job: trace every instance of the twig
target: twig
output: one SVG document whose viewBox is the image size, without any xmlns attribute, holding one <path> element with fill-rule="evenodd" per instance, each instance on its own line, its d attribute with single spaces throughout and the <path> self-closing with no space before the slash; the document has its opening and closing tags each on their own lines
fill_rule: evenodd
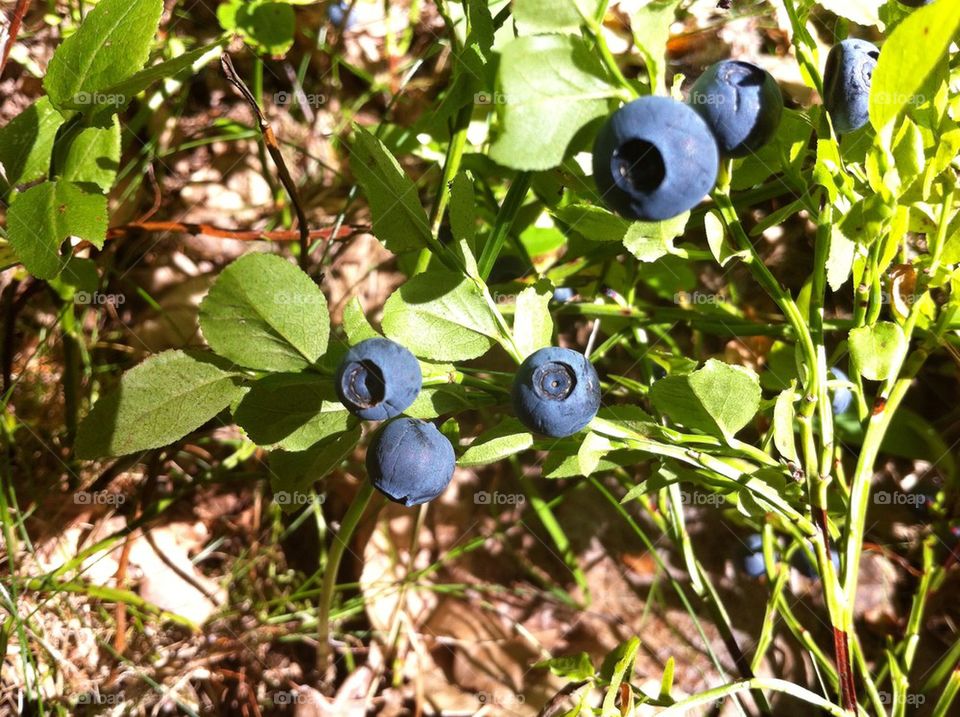
<svg viewBox="0 0 960 717">
<path fill-rule="evenodd" d="M 159 233 L 186 234 L 196 236 L 205 236 L 243 241 L 294 241 L 302 238 L 300 230 L 276 230 L 272 231 L 252 230 L 233 230 L 204 223 L 143 221 L 108 228 L 107 239 L 116 239 L 139 233 Z M 342 240 L 370 230 L 364 225 L 342 225 L 335 234 L 333 228 L 313 230 L 307 232 L 308 239 Z"/>
<path fill-rule="evenodd" d="M 229 54 L 225 53 L 221 56 L 221 64 L 226 78 L 238 91 L 250 106 L 256 117 L 260 131 L 267 149 L 277 168 L 280 179 L 290 198 L 297 216 L 299 233 L 300 251 L 299 263 L 301 268 L 306 270 L 309 250 L 310 231 L 308 227 L 307 218 L 300 201 L 296 186 L 284 161 L 280 147 L 275 135 L 253 95 L 241 79 L 235 69 Z"/>
<path fill-rule="evenodd" d="M 28 10 L 32 0 L 18 0 L 13 12 L 7 31 L 7 36 L 0 57 L 0 76 L 2 74 L 13 46 L 18 37 L 23 18 Z"/>
</svg>

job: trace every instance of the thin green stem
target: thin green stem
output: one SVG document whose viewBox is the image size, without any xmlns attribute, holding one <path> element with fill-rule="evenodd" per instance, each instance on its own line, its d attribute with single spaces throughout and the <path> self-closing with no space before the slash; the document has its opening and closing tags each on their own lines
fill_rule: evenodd
<svg viewBox="0 0 960 717">
<path fill-rule="evenodd" d="M 748 690 L 766 690 L 785 693 L 838 717 L 848 717 L 847 712 L 820 696 L 804 688 L 785 680 L 770 678 L 753 678 L 732 683 L 701 692 L 689 698 L 678 702 L 658 714 L 662 717 L 677 717 L 688 714 L 696 707 L 713 704 L 720 700 Z"/>
<path fill-rule="evenodd" d="M 340 529 L 333 537 L 333 543 L 328 555 L 318 606 L 318 632 L 317 665 L 321 680 L 326 682 L 331 660 L 330 629 L 330 614 L 337 576 L 342 558 L 373 494 L 374 488 L 369 480 L 364 479 L 343 520 Z"/>
</svg>

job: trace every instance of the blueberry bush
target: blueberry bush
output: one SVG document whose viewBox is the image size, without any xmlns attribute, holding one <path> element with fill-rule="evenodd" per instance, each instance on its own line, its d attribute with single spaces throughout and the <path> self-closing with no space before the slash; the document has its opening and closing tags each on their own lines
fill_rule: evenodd
<svg viewBox="0 0 960 717">
<path fill-rule="evenodd" d="M 960 363 L 960 51 L 960 4 L 953 0 L 781 0 L 719 4 L 694 1 L 470 0 L 401 4 L 411 22 L 405 34 L 385 20 L 383 35 L 364 34 L 365 2 L 224 1 L 205 19 L 161 0 L 88 0 L 66 9 L 40 85 L 0 130 L 4 337 L 4 620 L 0 632 L 22 710 L 68 714 L 92 694 L 50 691 L 34 609 L 42 595 L 84 594 L 104 614 L 121 604 L 134 632 L 156 625 L 199 626 L 84 567 L 209 489 L 256 491 L 257 509 L 271 516 L 270 544 L 309 532 L 315 567 L 292 570 L 269 591 L 250 589 L 222 609 L 248 615 L 247 629 L 283 626 L 299 649 L 296 681 L 328 701 L 367 669 L 369 695 L 399 693 L 413 679 L 399 650 L 422 651 L 412 614 L 381 634 L 362 617 L 380 597 L 347 575 L 356 542 L 386 514 L 413 520 L 409 558 L 390 593 L 399 612 L 409 591 L 464 592 L 457 579 L 435 583 L 436 575 L 494 538 L 470 534 L 485 500 L 460 509 L 463 543 L 433 544 L 429 567 L 414 558 L 430 516 L 460 502 L 465 486 L 510 486 L 523 505 L 505 521 L 536 535 L 541 548 L 512 547 L 535 589 L 569 612 L 559 620 L 565 639 L 533 650 L 509 706 L 483 691 L 479 706 L 498 714 L 956 714 L 960 645 L 950 594 L 958 588 L 957 368 Z M 218 117 L 200 144 L 249 142 L 274 207 L 265 229 L 247 230 L 151 218 L 164 203 L 148 168 L 176 125 L 150 122 L 167 105 L 235 103 L 246 119 Z M 220 261 L 194 311 L 199 332 L 151 351 L 109 348 L 131 340 L 76 297 L 100 295 L 157 250 L 141 242 L 135 259 L 115 248 L 158 232 L 242 241 L 245 249 Z M 649 606 L 666 599 L 691 620 L 708 675 L 690 678 L 688 637 L 648 636 L 623 614 L 617 646 L 601 655 L 566 638 L 599 597 L 570 510 L 604 536 L 615 523 L 650 563 Z M 29 559 L 36 491 L 100 491 L 121 474 L 143 478 L 122 526 L 57 564 Z M 63 364 L 54 454 L 70 476 L 58 483 L 32 462 L 22 363 L 17 357 L 29 300 L 49 300 L 57 325 L 31 329 L 58 336 Z M 703 11 L 720 27 L 747 17 L 780 39 L 782 57 L 756 51 L 678 67 L 679 26 Z M 316 125 L 308 91 L 342 92 L 337 128 L 324 137 L 344 163 L 334 173 L 319 159 L 303 172 L 292 124 Z M 340 253 L 360 236 L 372 236 L 389 258 L 360 257 L 388 287 L 371 303 L 333 282 Z M 300 691 L 267 698 L 254 686 L 228 706 L 183 698 L 156 702 L 182 713 L 249 713 L 237 701 L 274 714 L 301 707 Z M 346 59 L 348 42 L 382 38 L 389 81 Z M 875 556 L 882 556 L 897 590 L 870 613 Z M 480 612 L 498 609 L 496 576 L 467 603 Z M 888 532 L 890 504 L 919 506 L 899 532 Z M 119 665 L 145 670 L 116 640 L 98 638 Z M 127 682 L 114 704 L 145 711 Z M 271 124 L 287 101 L 294 105 L 282 127 Z M 242 552 L 269 555 L 258 536 Z M 317 499 L 338 492 L 350 497 L 337 506 Z M 353 105 L 347 96 L 357 84 L 369 90 Z M 250 572 L 279 572 L 269 557 Z M 255 580 L 241 568 L 223 582 Z M 527 684 L 552 686 L 537 698 Z M 140 287 L 144 310 L 157 303 Z"/>
</svg>

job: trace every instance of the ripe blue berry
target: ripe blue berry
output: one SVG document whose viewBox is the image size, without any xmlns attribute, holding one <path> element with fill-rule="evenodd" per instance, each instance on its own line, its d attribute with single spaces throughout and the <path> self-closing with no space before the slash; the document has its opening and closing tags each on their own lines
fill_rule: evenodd
<svg viewBox="0 0 960 717">
<path fill-rule="evenodd" d="M 758 578 L 766 574 L 762 544 L 762 535 L 755 533 L 747 536 L 746 543 L 747 551 L 744 557 L 743 562 L 744 570 L 749 577 L 754 578 Z"/>
<path fill-rule="evenodd" d="M 852 132 L 864 126 L 869 121 L 869 99 L 872 76 L 880 53 L 876 46 L 866 41 L 857 39 L 848 39 L 834 46 L 829 52 L 824 72 L 824 105 L 830 114 L 836 131 L 840 134 Z"/>
<path fill-rule="evenodd" d="M 573 435 L 586 426 L 598 412 L 601 397 L 599 379 L 593 366 L 583 354 L 569 349 L 552 347 L 538 350 L 526 358 L 519 368 L 513 383 L 512 393 L 513 405 L 516 416 L 530 429 L 548 436 L 558 438 Z"/>
<path fill-rule="evenodd" d="M 666 97 L 642 97 L 623 106 L 610 117 L 600 131 L 594 143 L 593 164 L 594 180 L 604 202 L 612 209 L 625 217 L 653 221 L 668 219 L 694 207 L 715 185 L 719 164 L 717 143 L 705 121 L 687 105 Z"/>
<path fill-rule="evenodd" d="M 567 287 L 559 287 L 554 289 L 552 299 L 558 303 L 567 303 L 573 300 L 577 293 L 573 288 Z"/>
<path fill-rule="evenodd" d="M 369 478 L 374 486 L 389 499 L 407 506 L 418 505 L 432 500 L 445 490 L 452 478 L 455 465 L 454 450 L 449 440 L 431 423 L 417 419 L 402 417 L 386 424 L 374 436 L 367 450 L 366 465 Z"/>
<path fill-rule="evenodd" d="M 343 29 L 350 29 L 355 23 L 352 12 L 350 12 L 350 3 L 343 0 L 340 0 L 335 2 L 331 2 L 327 10 L 329 20 L 335 27 Z"/>
<path fill-rule="evenodd" d="M 361 342 L 348 351 L 337 370 L 335 384 L 339 399 L 350 412 L 365 420 L 385 420 L 400 414 L 413 403 L 419 393 L 422 383 L 422 376 L 419 364 L 414 356 L 403 346 L 384 338 L 372 338 Z"/>
<path fill-rule="evenodd" d="M 748 62 L 729 60 L 713 64 L 696 82 L 691 90 L 690 104 L 706 122 L 713 132 L 722 155 L 730 157 L 742 157 L 758 150 L 770 140 L 779 125 L 783 108 L 783 99 L 778 85 L 768 72 Z"/>
</svg>

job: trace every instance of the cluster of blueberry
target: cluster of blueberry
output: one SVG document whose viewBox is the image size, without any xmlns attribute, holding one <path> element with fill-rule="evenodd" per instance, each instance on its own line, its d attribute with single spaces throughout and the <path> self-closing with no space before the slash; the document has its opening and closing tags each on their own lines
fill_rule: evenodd
<svg viewBox="0 0 960 717">
<path fill-rule="evenodd" d="M 779 125 L 784 106 L 781 92 L 771 74 L 748 62 L 729 60 L 714 64 L 694 83 L 687 105 L 667 97 L 647 96 L 628 103 L 611 115 L 600 130 L 594 144 L 593 169 L 595 182 L 602 198 L 611 209 L 628 218 L 650 221 L 666 220 L 693 208 L 716 184 L 721 158 L 741 158 L 757 151 L 773 137 Z M 867 123 L 871 77 L 880 51 L 868 41 L 850 39 L 837 44 L 829 53 L 824 76 L 824 103 L 839 134 L 854 131 Z"/>
<path fill-rule="evenodd" d="M 348 351 L 337 370 L 335 384 L 339 399 L 350 412 L 363 420 L 386 420 L 390 421 L 375 433 L 367 452 L 366 465 L 369 478 L 374 486 L 391 500 L 410 506 L 430 501 L 444 491 L 453 475 L 456 455 L 450 442 L 433 423 L 400 415 L 413 404 L 423 386 L 419 362 L 407 348 L 385 338 L 372 338 L 359 343 Z M 553 347 L 534 352 L 522 363 L 514 380 L 512 392 L 513 408 L 518 418 L 531 430 L 552 437 L 566 437 L 583 429 L 596 414 L 600 405 L 600 382 L 595 370 L 584 354 L 568 349 Z"/>
<path fill-rule="evenodd" d="M 763 537 L 758 533 L 754 533 L 747 536 L 745 543 L 746 550 L 743 560 L 744 571 L 750 578 L 759 578 L 767 574 L 763 554 Z M 820 578 L 816 564 L 812 562 L 806 550 L 798 548 L 794 553 L 791 563 L 793 568 L 809 579 L 815 580 Z M 840 557 L 837 549 L 831 548 L 830 553 L 831 561 L 836 571 L 840 571 Z M 778 553 L 774 550 L 774 560 L 779 559 Z M 808 544 L 807 549 L 813 547 Z"/>
</svg>

